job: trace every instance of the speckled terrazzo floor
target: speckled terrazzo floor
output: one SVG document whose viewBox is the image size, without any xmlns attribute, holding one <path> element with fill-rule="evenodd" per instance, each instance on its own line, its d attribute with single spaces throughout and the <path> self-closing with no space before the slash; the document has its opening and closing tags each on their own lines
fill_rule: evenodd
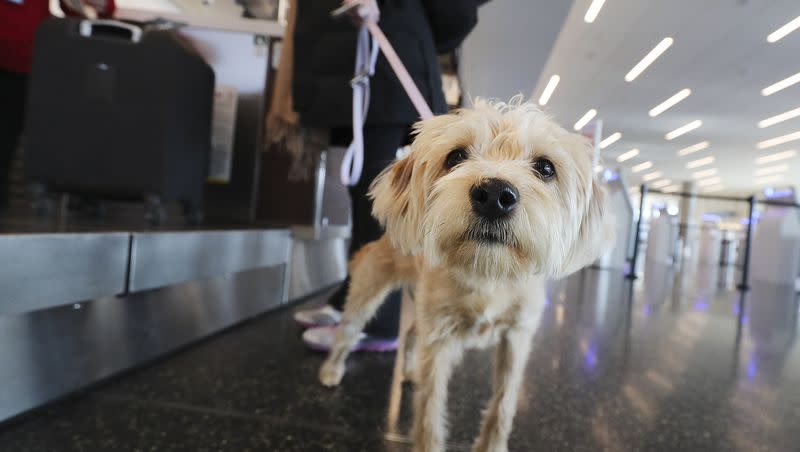
<svg viewBox="0 0 800 452">
<path fill-rule="evenodd" d="M 632 285 L 615 272 L 588 270 L 552 285 L 542 324 L 536 335 L 510 451 L 714 451 L 795 451 L 800 443 L 800 354 L 796 346 L 798 298 L 792 289 L 756 284 L 743 299 L 737 292 L 718 288 L 718 272 L 700 269 L 686 277 L 655 265 L 646 265 L 645 277 Z M 412 387 L 400 384 L 394 376 L 395 354 L 359 354 L 349 361 L 349 374 L 340 388 L 328 391 L 316 384 L 315 375 L 323 356 L 305 350 L 299 342 L 299 330 L 291 321 L 291 309 L 268 314 L 161 361 L 0 426 L 0 451 L 36 451 L 406 451 Z M 451 450 L 467 450 L 478 428 L 480 410 L 489 395 L 490 355 L 486 352 L 470 353 L 451 383 Z M 306 303 L 320 303 L 324 295 Z"/>
</svg>

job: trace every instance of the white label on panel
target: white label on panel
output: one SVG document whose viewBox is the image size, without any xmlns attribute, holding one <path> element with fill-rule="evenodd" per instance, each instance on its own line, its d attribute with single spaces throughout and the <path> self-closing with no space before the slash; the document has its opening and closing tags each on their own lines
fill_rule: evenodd
<svg viewBox="0 0 800 452">
<path fill-rule="evenodd" d="M 216 183 L 226 183 L 230 182 L 232 162 L 238 98 L 238 90 L 232 86 L 219 85 L 215 89 L 213 120 L 212 140 L 209 170 L 209 181 Z"/>
</svg>

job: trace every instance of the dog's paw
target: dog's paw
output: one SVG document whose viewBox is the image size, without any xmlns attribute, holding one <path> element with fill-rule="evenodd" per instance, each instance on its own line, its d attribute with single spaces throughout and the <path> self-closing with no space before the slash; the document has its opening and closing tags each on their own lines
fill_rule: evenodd
<svg viewBox="0 0 800 452">
<path fill-rule="evenodd" d="M 345 372 L 345 365 L 333 363 L 326 361 L 320 369 L 319 374 L 319 379 L 322 385 L 329 387 L 333 387 L 339 385 Z"/>
<path fill-rule="evenodd" d="M 418 380 L 415 374 L 413 373 L 404 373 L 403 378 L 403 383 L 405 383 L 413 385 L 417 385 L 418 384 Z"/>
<path fill-rule="evenodd" d="M 403 383 L 418 384 L 418 379 L 415 367 L 413 366 L 405 365 L 403 371 Z"/>
<path fill-rule="evenodd" d="M 475 440 L 475 443 L 472 447 L 472 452 L 508 452 L 508 438 L 502 439 L 495 437 L 488 437 L 483 434 Z"/>
<path fill-rule="evenodd" d="M 506 441 L 490 441 L 485 439 L 481 437 L 477 439 L 476 443 L 473 447 L 472 452 L 508 452 L 508 447 Z"/>
</svg>

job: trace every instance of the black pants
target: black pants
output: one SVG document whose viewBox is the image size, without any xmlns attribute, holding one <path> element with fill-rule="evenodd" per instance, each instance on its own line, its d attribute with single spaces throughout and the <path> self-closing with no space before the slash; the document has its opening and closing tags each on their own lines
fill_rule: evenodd
<svg viewBox="0 0 800 452">
<path fill-rule="evenodd" d="M 372 215 L 372 202 L 367 195 L 369 186 L 382 170 L 386 168 L 395 158 L 398 149 L 408 143 L 410 127 L 406 126 L 371 126 L 364 129 L 364 165 L 361 177 L 357 185 L 349 188 L 352 210 L 352 234 L 349 251 L 350 257 L 367 243 L 377 240 L 382 236 L 383 230 L 378 222 Z M 398 337 L 402 296 L 399 290 L 389 295 L 375 316 L 366 326 L 364 332 L 372 336 L 386 338 Z M 343 286 L 329 299 L 329 304 L 340 310 L 343 308 L 349 283 L 349 276 Z M 350 142 L 350 131 L 334 130 L 332 136 L 332 145 L 346 145 Z"/>
<path fill-rule="evenodd" d="M 0 209 L 8 206 L 9 201 L 10 173 L 14 155 L 24 124 L 24 111 L 27 89 L 27 75 L 0 70 Z"/>
</svg>

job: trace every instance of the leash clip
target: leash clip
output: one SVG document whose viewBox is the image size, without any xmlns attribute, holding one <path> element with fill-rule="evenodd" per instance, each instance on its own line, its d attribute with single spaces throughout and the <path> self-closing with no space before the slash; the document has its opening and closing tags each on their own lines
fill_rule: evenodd
<svg viewBox="0 0 800 452">
<path fill-rule="evenodd" d="M 350 84 L 351 86 L 355 86 L 361 84 L 363 84 L 371 75 L 368 69 L 364 69 L 358 74 L 353 78 L 351 79 Z"/>
</svg>

